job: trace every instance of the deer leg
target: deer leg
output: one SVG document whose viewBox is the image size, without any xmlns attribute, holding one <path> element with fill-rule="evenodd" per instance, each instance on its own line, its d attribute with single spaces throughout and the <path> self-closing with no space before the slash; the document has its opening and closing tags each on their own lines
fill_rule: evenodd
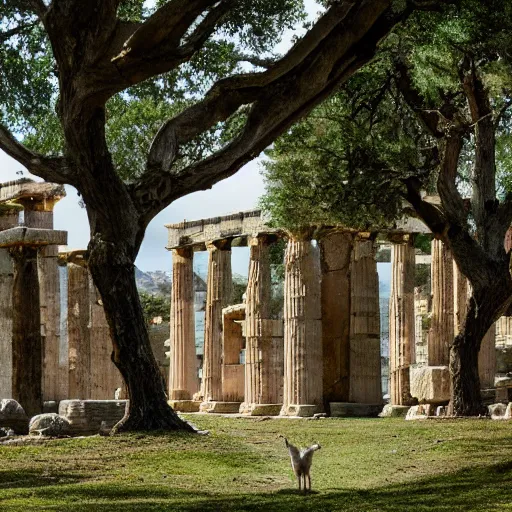
<svg viewBox="0 0 512 512">
<path fill-rule="evenodd" d="M 309 491 L 311 491 L 311 478 L 309 474 L 308 473 L 307 477 L 309 485 Z"/>
<path fill-rule="evenodd" d="M 302 489 L 302 475 L 300 474 L 297 475 L 299 489 L 299 493 Z"/>
</svg>

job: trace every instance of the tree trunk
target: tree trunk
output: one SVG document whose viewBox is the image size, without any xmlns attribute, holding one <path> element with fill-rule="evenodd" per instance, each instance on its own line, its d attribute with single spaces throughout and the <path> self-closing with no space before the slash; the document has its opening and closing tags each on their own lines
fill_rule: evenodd
<svg viewBox="0 0 512 512">
<path fill-rule="evenodd" d="M 469 300 L 467 314 L 461 330 L 454 340 L 450 350 L 450 373 L 452 385 L 452 407 L 454 416 L 476 416 L 486 414 L 486 408 L 482 405 L 478 361 L 479 352 L 483 338 L 489 329 L 510 304 L 512 295 L 510 280 L 505 277 L 500 280 L 473 293 Z"/>
<path fill-rule="evenodd" d="M 114 428 L 114 432 L 140 430 L 184 430 L 194 432 L 193 428 L 178 416 L 167 403 L 164 380 L 158 369 L 157 363 L 152 352 L 135 281 L 135 269 L 133 259 L 128 256 L 128 251 L 124 250 L 122 243 L 105 242 L 96 233 L 89 245 L 89 267 L 95 283 L 101 295 L 109 324 L 113 343 L 112 359 L 122 375 L 128 389 L 129 405 L 125 416 Z"/>
</svg>

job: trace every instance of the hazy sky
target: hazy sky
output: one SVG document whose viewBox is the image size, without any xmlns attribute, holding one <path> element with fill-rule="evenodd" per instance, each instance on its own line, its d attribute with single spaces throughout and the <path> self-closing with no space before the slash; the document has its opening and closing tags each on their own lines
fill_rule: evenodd
<svg viewBox="0 0 512 512">
<path fill-rule="evenodd" d="M 219 183 L 207 191 L 195 193 L 178 200 L 164 210 L 150 223 L 136 263 L 142 271 L 157 270 L 171 270 L 171 255 L 165 250 L 167 231 L 163 224 L 179 222 L 184 219 L 191 220 L 198 219 L 251 209 L 257 206 L 258 200 L 265 189 L 260 175 L 258 159 L 244 166 L 236 175 Z M 86 248 L 89 238 L 89 227 L 86 212 L 78 204 L 78 197 L 75 189 L 66 186 L 67 196 L 55 206 L 55 229 L 68 230 L 68 244 L 70 248 L 77 249 Z M 20 178 L 17 172 L 23 171 L 23 177 L 31 177 L 23 167 L 0 150 L 0 182 Z M 232 263 L 234 272 L 247 275 L 248 255 L 247 250 L 240 249 L 233 252 Z M 310 18 L 314 19 L 319 8 L 313 0 L 305 0 Z M 292 33 L 287 33 L 277 51 L 283 53 L 289 45 Z"/>
</svg>

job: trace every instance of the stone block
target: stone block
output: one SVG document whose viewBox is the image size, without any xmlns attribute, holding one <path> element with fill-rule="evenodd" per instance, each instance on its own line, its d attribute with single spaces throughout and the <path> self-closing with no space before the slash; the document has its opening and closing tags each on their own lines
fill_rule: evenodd
<svg viewBox="0 0 512 512">
<path fill-rule="evenodd" d="M 67 232 L 48 229 L 31 228 L 23 227 L 16 227 L 0 232 L 0 247 L 29 246 L 62 245 L 67 245 Z"/>
<path fill-rule="evenodd" d="M 489 413 L 491 417 L 491 419 L 504 419 L 506 413 L 507 407 L 507 405 L 502 403 L 494 403 L 496 404 L 489 405 L 488 408 Z"/>
<path fill-rule="evenodd" d="M 323 407 L 320 405 L 312 405 L 294 404 L 290 404 L 282 407 L 281 410 L 280 415 L 283 416 L 308 417 L 313 417 L 317 413 L 323 412 Z"/>
<path fill-rule="evenodd" d="M 44 401 L 43 404 L 43 413 L 58 413 L 58 402 L 56 401 Z"/>
<path fill-rule="evenodd" d="M 412 406 L 409 410 L 405 418 L 407 420 L 424 420 L 428 418 L 428 416 L 423 406 L 421 405 L 417 405 L 419 406 Z"/>
<path fill-rule="evenodd" d="M 378 416 L 381 417 L 400 417 L 404 418 L 409 410 L 411 406 L 394 405 L 390 404 L 386 404 Z"/>
<path fill-rule="evenodd" d="M 416 366 L 412 365 L 410 369 L 410 390 L 412 397 L 416 398 L 420 404 L 426 403 L 437 404 L 447 403 L 450 399 L 450 378 L 448 366 Z"/>
<path fill-rule="evenodd" d="M 246 415 L 253 416 L 278 416 L 280 413 L 282 408 L 282 404 L 252 404 L 242 403 L 239 412 Z"/>
<path fill-rule="evenodd" d="M 351 403 L 349 402 L 331 402 L 330 405 L 331 417 L 377 417 L 382 410 L 382 404 Z"/>
<path fill-rule="evenodd" d="M 201 403 L 200 401 L 188 400 L 168 400 L 168 404 L 176 411 L 188 413 L 195 412 L 199 412 Z"/>
<path fill-rule="evenodd" d="M 70 431 L 73 433 L 95 433 L 99 432 L 103 423 L 103 428 L 111 428 L 123 418 L 128 402 L 127 400 L 62 400 L 59 405 L 59 414 L 69 421 L 70 425 Z"/>
<path fill-rule="evenodd" d="M 70 424 L 68 420 L 54 413 L 43 414 L 37 415 L 31 418 L 29 426 L 29 435 L 39 435 L 56 437 L 68 434 L 70 430 Z"/>
<path fill-rule="evenodd" d="M 21 405 L 16 401 L 12 399 L 2 399 L 0 402 L 0 427 L 4 427 L 12 429 L 17 434 L 26 434 L 28 431 L 29 423 L 29 419 Z"/>
<path fill-rule="evenodd" d="M 209 402 L 202 402 L 200 405 L 200 412 L 214 413 L 223 414 L 230 414 L 239 413 L 241 402 L 230 402 L 213 401 Z"/>
<path fill-rule="evenodd" d="M 509 402 L 507 405 L 507 407 L 504 415 L 504 419 L 512 419 L 512 402 Z"/>
</svg>

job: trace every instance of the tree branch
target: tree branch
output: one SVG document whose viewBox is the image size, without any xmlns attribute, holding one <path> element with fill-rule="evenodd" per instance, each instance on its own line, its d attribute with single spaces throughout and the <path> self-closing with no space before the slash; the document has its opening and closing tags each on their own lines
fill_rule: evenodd
<svg viewBox="0 0 512 512">
<path fill-rule="evenodd" d="M 213 184 L 233 174 L 243 165 L 254 158 L 294 122 L 313 108 L 372 57 L 378 42 L 400 18 L 399 14 L 391 12 L 389 1 L 384 0 L 362 1 L 357 7 L 337 6 L 333 11 L 346 13 L 344 20 L 336 16 L 337 23 L 329 16 L 322 21 L 321 26 L 330 28 L 328 32 L 315 30 L 307 47 L 309 51 L 305 56 L 306 46 L 301 45 L 264 73 L 250 74 L 225 79 L 216 84 L 202 101 L 191 107 L 164 125 L 154 140 L 151 148 L 146 171 L 142 177 L 131 186 L 132 194 L 143 216 L 150 218 L 172 201 L 194 191 L 210 188 Z M 191 165 L 176 175 L 169 172 L 181 145 L 192 141 L 203 132 L 232 115 L 241 105 L 253 104 L 243 132 L 226 147 L 205 160 Z M 344 26 L 352 27 L 351 31 L 344 30 Z"/>
<path fill-rule="evenodd" d="M 37 24 L 37 22 L 33 22 L 33 23 L 22 24 L 9 30 L 2 32 L 0 32 L 0 43 L 2 43 L 6 41 L 12 37 L 21 33 L 25 31 L 26 30 L 31 28 Z"/>
<path fill-rule="evenodd" d="M 75 185 L 75 180 L 72 172 L 68 167 L 65 158 L 59 157 L 47 157 L 34 152 L 30 150 L 16 140 L 10 132 L 2 125 L 0 125 L 0 148 L 25 167 L 29 172 L 46 180 L 47 181 L 62 184 L 68 184 Z"/>
</svg>

